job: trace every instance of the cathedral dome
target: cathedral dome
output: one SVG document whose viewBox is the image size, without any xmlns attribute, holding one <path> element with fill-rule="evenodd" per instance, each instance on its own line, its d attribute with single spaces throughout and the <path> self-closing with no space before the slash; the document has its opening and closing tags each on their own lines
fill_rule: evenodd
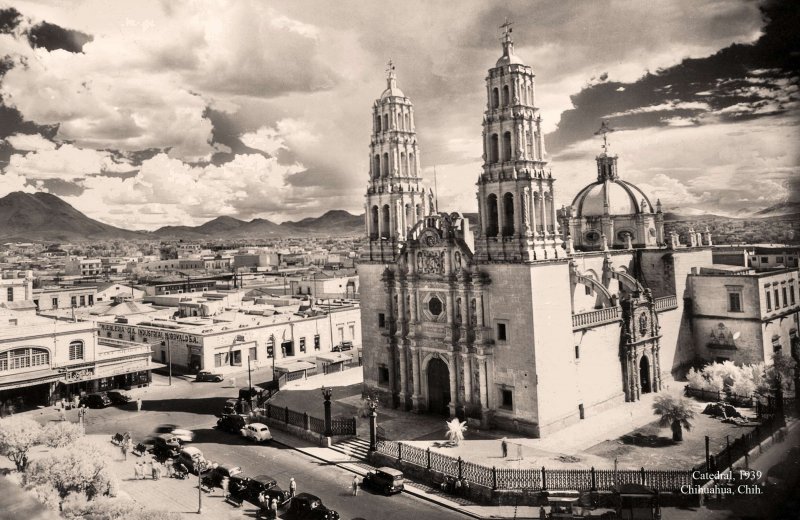
<svg viewBox="0 0 800 520">
<path fill-rule="evenodd" d="M 496 67 L 501 67 L 514 64 L 524 65 L 523 61 L 514 53 L 512 48 L 509 52 L 500 57 L 496 63 Z"/>
<path fill-rule="evenodd" d="M 395 82 L 392 82 L 388 88 L 381 94 L 381 100 L 385 99 L 389 97 L 400 97 L 404 98 L 405 96 L 403 92 L 397 87 Z"/>
<path fill-rule="evenodd" d="M 632 184 L 619 179 L 609 179 L 602 181 L 597 181 L 589 185 L 579 192 L 572 204 L 576 211 L 576 217 L 597 217 L 605 215 L 629 215 L 652 212 L 652 206 L 646 196 L 639 188 Z"/>
</svg>

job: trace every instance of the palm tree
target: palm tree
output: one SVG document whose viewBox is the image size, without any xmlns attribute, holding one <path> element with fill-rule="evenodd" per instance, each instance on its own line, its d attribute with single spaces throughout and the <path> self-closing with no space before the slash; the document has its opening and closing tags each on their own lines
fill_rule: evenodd
<svg viewBox="0 0 800 520">
<path fill-rule="evenodd" d="M 451 420 L 446 422 L 448 429 L 446 433 L 449 441 L 453 444 L 459 445 L 460 441 L 464 439 L 464 433 L 467 428 L 467 423 L 459 421 L 459 419 L 455 418 Z"/>
<path fill-rule="evenodd" d="M 667 395 L 657 397 L 653 405 L 654 414 L 660 416 L 659 424 L 661 428 L 671 427 L 673 441 L 678 442 L 683 441 L 683 427 L 688 431 L 692 430 L 690 420 L 694 418 L 694 412 L 691 408 L 691 402 L 682 397 L 676 398 Z"/>
</svg>

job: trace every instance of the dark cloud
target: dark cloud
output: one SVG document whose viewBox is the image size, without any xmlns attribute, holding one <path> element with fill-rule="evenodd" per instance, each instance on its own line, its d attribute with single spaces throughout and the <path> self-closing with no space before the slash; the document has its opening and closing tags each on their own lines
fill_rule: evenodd
<svg viewBox="0 0 800 520">
<path fill-rule="evenodd" d="M 43 189 L 53 194 L 61 197 L 66 196 L 78 196 L 83 193 L 84 189 L 82 183 L 81 183 L 54 178 L 52 179 L 46 179 L 41 182 L 41 185 Z"/>
<path fill-rule="evenodd" d="M 65 29 L 57 25 L 46 22 L 42 22 L 28 29 L 28 40 L 32 47 L 40 47 L 50 51 L 61 49 L 74 53 L 81 53 L 85 44 L 93 40 L 92 36 L 75 30 Z"/>
<path fill-rule="evenodd" d="M 272 156 L 260 150 L 249 147 L 242 142 L 239 137 L 242 133 L 239 122 L 229 114 L 208 108 L 204 113 L 204 117 L 210 120 L 212 124 L 212 133 L 211 144 L 223 145 L 229 147 L 231 152 L 218 152 L 212 155 L 210 163 L 218 166 L 233 160 L 234 156 L 238 154 L 260 154 L 267 158 Z"/>
<path fill-rule="evenodd" d="M 762 15 L 766 23 L 761 37 L 754 44 L 733 44 L 706 58 L 686 59 L 677 65 L 648 74 L 633 83 L 603 82 L 589 86 L 571 97 L 574 108 L 563 112 L 557 130 L 547 137 L 549 149 L 555 153 L 573 143 L 589 138 L 603 118 L 612 119 L 612 126 L 629 129 L 669 125 L 680 119 L 682 124 L 700 124 L 705 120 L 716 122 L 736 121 L 786 113 L 800 103 L 800 76 L 800 34 L 796 29 L 800 24 L 800 4 L 775 0 L 762 6 Z"/>
<path fill-rule="evenodd" d="M 0 9 L 0 34 L 9 34 L 17 27 L 22 20 L 22 16 L 16 9 L 12 8 Z"/>
</svg>

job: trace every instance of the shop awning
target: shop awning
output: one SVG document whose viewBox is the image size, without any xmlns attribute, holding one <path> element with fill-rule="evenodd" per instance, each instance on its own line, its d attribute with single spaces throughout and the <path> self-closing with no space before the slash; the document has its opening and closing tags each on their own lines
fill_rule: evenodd
<svg viewBox="0 0 800 520">
<path fill-rule="evenodd" d="M 316 358 L 321 361 L 325 363 L 332 363 L 347 362 L 352 360 L 354 351 L 349 351 L 347 352 L 334 352 L 322 354 L 317 355 Z"/>
<path fill-rule="evenodd" d="M 316 368 L 316 364 L 305 361 L 296 360 L 298 361 L 275 363 L 275 372 L 286 372 L 291 373 L 314 369 Z"/>
<path fill-rule="evenodd" d="M 58 381 L 64 374 L 48 369 L 44 369 L 5 376 L 0 381 L 0 390 L 6 390 L 31 386 Z"/>
</svg>

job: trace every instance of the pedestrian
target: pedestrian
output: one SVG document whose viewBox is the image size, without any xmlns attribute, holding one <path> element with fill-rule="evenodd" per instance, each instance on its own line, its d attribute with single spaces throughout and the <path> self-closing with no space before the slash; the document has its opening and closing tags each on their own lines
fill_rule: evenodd
<svg viewBox="0 0 800 520">
<path fill-rule="evenodd" d="M 462 485 L 460 479 L 456 479 L 454 483 L 454 494 L 459 495 L 461 494 Z"/>
<path fill-rule="evenodd" d="M 123 454 L 124 458 L 124 460 L 127 460 L 127 458 L 129 447 L 128 441 L 123 440 L 121 444 L 121 450 Z"/>
<path fill-rule="evenodd" d="M 66 413 L 66 409 L 63 401 L 62 400 L 62 405 L 60 411 L 60 419 L 61 421 L 65 421 L 67 420 Z"/>
<path fill-rule="evenodd" d="M 151 466 L 151 475 L 153 479 L 154 480 L 158 480 L 158 464 L 156 461 L 152 461 Z"/>
<path fill-rule="evenodd" d="M 462 487 L 462 491 L 464 496 L 469 496 L 469 482 L 467 479 L 463 479 Z"/>
<path fill-rule="evenodd" d="M 226 475 L 222 478 L 221 485 L 223 496 L 225 498 L 227 498 L 229 494 L 229 479 Z"/>
<path fill-rule="evenodd" d="M 292 498 L 296 495 L 297 485 L 295 480 L 292 476 L 292 478 L 290 478 L 289 490 L 291 499 Z"/>
<path fill-rule="evenodd" d="M 134 466 L 135 478 L 137 480 L 141 479 L 142 469 L 139 461 L 137 461 Z"/>
<path fill-rule="evenodd" d="M 160 480 L 160 479 L 162 475 L 162 466 L 160 462 L 155 465 L 155 480 Z"/>
<path fill-rule="evenodd" d="M 275 520 L 277 517 L 278 507 L 278 503 L 277 499 L 273 497 L 270 503 L 270 507 L 271 519 Z"/>
<path fill-rule="evenodd" d="M 152 475 L 152 466 L 151 462 L 148 460 L 144 462 L 143 463 L 143 479 L 147 479 L 147 475 Z"/>
<path fill-rule="evenodd" d="M 359 485 L 357 476 L 354 476 L 352 482 L 352 494 L 353 496 L 357 496 L 358 490 Z"/>
<path fill-rule="evenodd" d="M 174 475 L 174 469 L 173 464 L 170 464 L 171 460 L 168 459 L 166 464 L 165 465 L 166 473 L 166 477 L 171 479 Z"/>
<path fill-rule="evenodd" d="M 137 412 L 141 412 L 142 406 L 142 401 L 141 397 L 137 397 Z"/>
<path fill-rule="evenodd" d="M 257 498 L 259 507 L 265 507 L 269 505 L 269 501 L 267 496 L 263 490 L 259 492 L 258 499 Z"/>
<path fill-rule="evenodd" d="M 508 450 L 507 439 L 504 437 L 501 442 L 501 446 L 502 458 L 506 458 L 508 453 Z"/>
</svg>

